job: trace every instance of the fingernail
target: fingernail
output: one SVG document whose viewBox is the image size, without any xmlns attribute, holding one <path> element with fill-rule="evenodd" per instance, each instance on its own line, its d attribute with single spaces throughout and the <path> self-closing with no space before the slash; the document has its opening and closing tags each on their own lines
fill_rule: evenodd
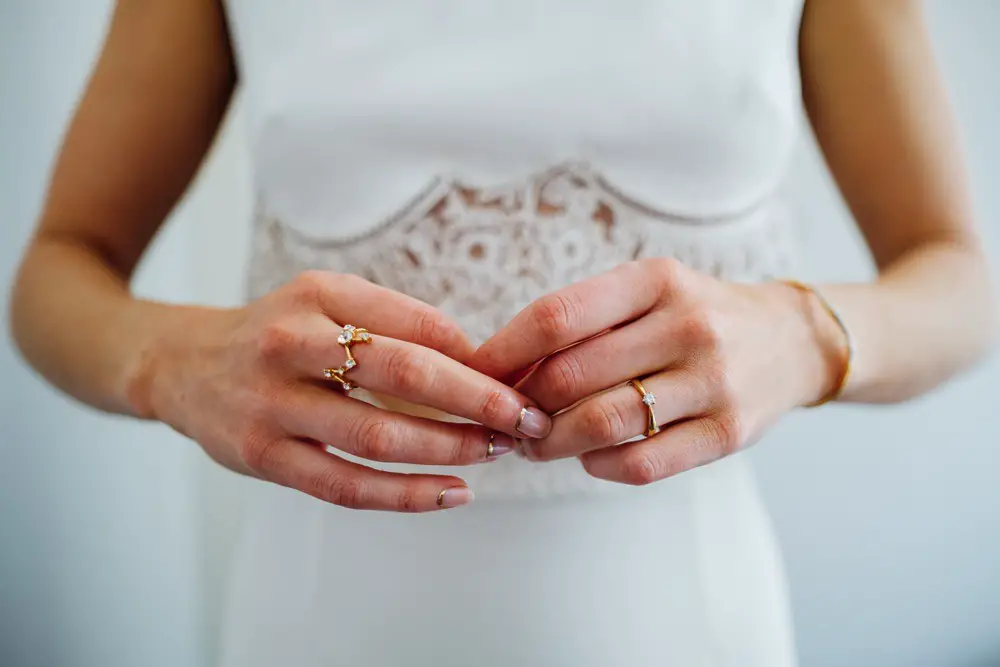
<svg viewBox="0 0 1000 667">
<path fill-rule="evenodd" d="M 537 457 L 534 451 L 533 444 L 530 440 L 522 440 L 520 443 L 520 453 L 522 457 L 530 461 L 536 461 Z"/>
<path fill-rule="evenodd" d="M 448 509 L 457 507 L 471 503 L 474 499 L 474 493 L 468 487 L 453 487 L 455 488 L 445 489 L 439 494 L 437 500 L 437 505 L 442 508 Z"/>
<path fill-rule="evenodd" d="M 510 436 L 502 433 L 492 433 L 487 448 L 487 459 L 492 460 L 509 453 L 513 451 L 515 447 L 514 439 Z"/>
<path fill-rule="evenodd" d="M 551 430 L 551 420 L 548 416 L 538 409 L 534 407 L 527 407 L 521 409 L 515 428 L 519 432 L 527 437 L 536 438 L 542 438 L 548 435 Z"/>
</svg>

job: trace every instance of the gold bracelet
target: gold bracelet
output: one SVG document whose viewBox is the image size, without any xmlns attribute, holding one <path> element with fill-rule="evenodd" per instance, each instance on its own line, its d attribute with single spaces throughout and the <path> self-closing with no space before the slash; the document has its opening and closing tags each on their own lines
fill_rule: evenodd
<svg viewBox="0 0 1000 667">
<path fill-rule="evenodd" d="M 786 279 L 782 282 L 815 298 L 840 329 L 844 338 L 844 348 L 840 370 L 832 387 L 829 392 L 817 401 L 808 404 L 804 407 L 818 407 L 838 399 L 846 388 L 851 371 L 855 353 L 854 340 L 848 328 L 839 313 L 822 293 L 813 286 L 791 279 Z"/>
</svg>

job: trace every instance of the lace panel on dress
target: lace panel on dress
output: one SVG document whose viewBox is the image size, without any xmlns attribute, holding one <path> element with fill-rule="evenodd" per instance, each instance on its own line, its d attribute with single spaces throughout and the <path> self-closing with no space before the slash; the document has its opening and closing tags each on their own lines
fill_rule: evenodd
<svg viewBox="0 0 1000 667">
<path fill-rule="evenodd" d="M 674 257 L 692 267 L 727 280 L 752 281 L 787 273 L 791 263 L 791 246 L 777 199 L 771 198 L 741 214 L 713 220 L 670 215 L 626 197 L 585 164 L 566 164 L 500 187 L 473 186 L 458 179 L 438 178 L 398 213 L 362 236 L 351 238 L 309 238 L 262 207 L 258 208 L 248 288 L 249 296 L 258 297 L 282 285 L 304 270 L 316 269 L 355 274 L 433 305 L 453 317 L 476 343 L 487 339 L 532 301 L 559 288 L 633 260 L 648 257 Z M 540 464 L 510 455 L 490 464 L 451 469 L 395 464 L 365 464 L 397 472 L 436 472 L 461 475 L 481 498 L 548 497 L 612 492 L 623 487 L 590 477 L 575 458 Z M 397 406 L 389 399 L 360 392 L 358 397 L 390 409 L 408 411 L 414 406 Z M 417 413 L 448 420 L 448 415 Z"/>
<path fill-rule="evenodd" d="M 403 209 L 362 236 L 347 239 L 307 237 L 261 207 L 256 222 L 248 293 L 255 298 L 290 280 L 304 270 L 317 269 L 356 274 L 372 282 L 408 294 L 438 308 L 457 320 L 475 342 L 482 342 L 509 321 L 520 309 L 539 297 L 632 260 L 649 257 L 673 257 L 698 270 L 729 280 L 752 281 L 787 272 L 792 255 L 789 236 L 771 198 L 743 213 L 716 219 L 693 218 L 665 213 L 625 196 L 586 164 L 564 164 L 522 180 L 496 187 L 471 186 L 456 179 L 438 178 Z"/>
</svg>

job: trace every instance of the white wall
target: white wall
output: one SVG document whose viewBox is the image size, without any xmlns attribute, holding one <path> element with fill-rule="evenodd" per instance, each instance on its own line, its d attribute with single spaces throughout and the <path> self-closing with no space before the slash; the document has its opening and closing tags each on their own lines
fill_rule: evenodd
<svg viewBox="0 0 1000 667">
<path fill-rule="evenodd" d="M 1000 664 L 1000 409 L 1000 360 L 996 360 L 919 403 L 890 409 L 832 408 L 789 418 L 753 453 L 786 550 L 804 667 L 969 666 Z M 239 510 L 237 481 L 207 464 L 194 447 L 163 428 L 93 415 L 56 395 L 25 369 L 5 341 L 0 355 L 0 665 L 165 666 L 208 664 L 227 548 Z M 52 0 L 42 3 L 0 1 L 0 285 L 6 285 L 35 215 L 58 135 L 100 38 L 109 0 Z M 179 211 L 142 272 L 139 290 L 168 299 L 231 303 L 239 298 L 249 204 L 246 157 L 238 114 L 195 191 Z M 1000 6 L 993 0 L 939 0 L 930 4 L 933 31 L 966 134 L 978 205 L 994 256 L 1000 261 L 1000 241 L 994 227 L 1000 213 L 1000 194 L 990 181 L 1000 161 L 1000 81 L 990 65 L 1000 59 L 991 31 L 1000 25 Z M 868 271 L 856 238 L 811 146 L 805 143 L 789 187 L 800 211 L 809 272 L 812 277 L 853 278 Z"/>
<path fill-rule="evenodd" d="M 109 666 L 144 665 L 170 667 L 199 664 L 201 649 L 197 579 L 200 554 L 195 532 L 193 461 L 201 454 L 166 428 L 106 418 L 72 404 L 47 388 L 22 366 L 5 337 L 0 349 L 0 401 L 0 664 L 13 667 L 62 665 Z M 68 113 L 103 32 L 108 1 L 50 0 L 43 2 L 0 2 L 0 280 L 5 290 L 38 208 L 51 158 Z M 194 297 L 188 249 L 192 243 L 189 225 L 175 225 L 162 237 L 139 279 L 140 291 L 166 299 L 187 300 Z"/>
<path fill-rule="evenodd" d="M 755 451 L 763 486 L 776 520 L 791 575 L 800 646 L 804 667 L 1000 665 L 1000 358 L 994 357 L 986 366 L 914 404 L 890 408 L 832 408 L 793 416 Z M 1000 156 L 1000 81 L 996 68 L 1000 54 L 995 32 L 1000 26 L 1000 4 L 992 0 L 941 0 L 928 4 L 932 34 L 964 130 L 977 205 L 992 257 L 1000 263 L 1000 189 L 996 188 Z M 799 213 L 809 275 L 826 278 L 858 278 L 868 270 L 852 227 L 809 142 L 799 154 L 789 186 Z"/>
</svg>

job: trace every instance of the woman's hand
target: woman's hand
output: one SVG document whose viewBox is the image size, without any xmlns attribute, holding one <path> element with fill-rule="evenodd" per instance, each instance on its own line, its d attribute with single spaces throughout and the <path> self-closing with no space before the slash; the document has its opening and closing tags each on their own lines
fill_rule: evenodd
<svg viewBox="0 0 1000 667">
<path fill-rule="evenodd" d="M 513 450 L 513 435 L 536 437 L 548 434 L 549 418 L 531 407 L 518 392 L 462 364 L 473 348 L 456 324 L 428 305 L 352 276 L 310 272 L 239 311 L 209 311 L 159 341 L 149 353 L 132 391 L 143 411 L 198 441 L 210 456 L 231 469 L 285 485 L 344 507 L 401 511 L 424 511 L 466 504 L 472 496 L 462 480 L 451 476 L 393 474 L 358 465 L 324 451 L 322 443 L 373 461 L 460 466 L 482 462 Z M 443 422 L 388 411 L 344 395 L 339 384 L 323 380 L 323 369 L 345 363 L 345 351 L 337 339 L 346 323 L 369 329 L 372 341 L 351 346 L 358 364 L 346 376 L 365 389 L 471 420 L 477 424 Z"/>
<path fill-rule="evenodd" d="M 710 462 L 741 449 L 784 412 L 823 397 L 837 377 L 836 356 L 841 332 L 809 295 L 784 284 L 743 285 L 720 282 L 667 258 L 635 261 L 537 300 L 480 348 L 469 364 L 482 372 L 509 382 L 527 373 L 516 387 L 549 414 L 556 414 L 549 436 L 523 444 L 526 457 L 540 462 L 579 455 L 588 472 L 598 478 L 632 484 L 649 483 Z M 656 398 L 654 409 L 660 432 L 652 437 L 620 445 L 646 432 L 648 412 L 636 388 L 626 383 L 636 377 Z"/>
</svg>

